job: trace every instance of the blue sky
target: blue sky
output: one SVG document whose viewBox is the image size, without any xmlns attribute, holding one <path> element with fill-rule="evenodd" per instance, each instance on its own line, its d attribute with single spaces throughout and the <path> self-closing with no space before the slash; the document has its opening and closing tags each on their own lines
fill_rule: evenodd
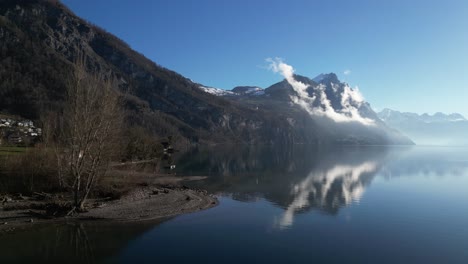
<svg viewBox="0 0 468 264">
<path fill-rule="evenodd" d="M 227 89 L 240 85 L 255 85 L 266 87 L 281 80 L 281 76 L 266 70 L 265 58 L 280 57 L 295 68 L 298 74 L 314 77 L 321 73 L 335 72 L 343 80 L 360 89 L 366 99 L 376 109 L 388 107 L 404 111 L 421 112 L 458 112 L 468 116 L 468 1 L 460 0 L 384 0 L 380 1 L 366 0 L 318 0 L 235 0 L 141 0 L 137 1 L 123 0 L 104 1 L 88 0 L 63 0 L 76 14 L 100 26 L 124 40 L 133 48 L 157 63 L 205 85 Z"/>
</svg>

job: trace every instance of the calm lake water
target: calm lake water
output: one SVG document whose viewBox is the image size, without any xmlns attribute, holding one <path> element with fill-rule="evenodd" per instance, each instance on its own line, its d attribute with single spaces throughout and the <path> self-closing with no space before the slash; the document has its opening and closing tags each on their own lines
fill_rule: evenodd
<svg viewBox="0 0 468 264">
<path fill-rule="evenodd" d="M 220 206 L 201 212 L 179 216 L 161 223 L 149 222 L 133 224 L 83 224 L 50 226 L 0 237 L 0 263 L 32 261 L 123 263 L 365 263 L 468 263 L 468 148 L 422 147 L 348 147 L 329 149 L 298 146 L 293 148 L 220 148 L 191 151 L 178 157 L 178 175 L 208 175 L 207 180 L 189 183 L 194 187 L 204 188 L 219 196 Z"/>
</svg>

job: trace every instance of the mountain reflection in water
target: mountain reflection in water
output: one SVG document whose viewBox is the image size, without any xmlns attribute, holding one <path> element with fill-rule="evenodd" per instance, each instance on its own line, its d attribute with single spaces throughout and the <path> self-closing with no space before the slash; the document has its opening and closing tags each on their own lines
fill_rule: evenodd
<svg viewBox="0 0 468 264">
<path fill-rule="evenodd" d="M 445 154 L 442 148 L 432 152 L 422 149 L 407 147 L 346 147 L 320 148 L 302 145 L 287 148 L 281 148 L 269 146 L 251 148 L 247 147 L 231 148 L 224 146 L 206 149 L 195 149 L 178 158 L 178 173 L 182 175 L 207 175 L 209 179 L 199 182 L 192 182 L 191 186 L 207 189 L 214 193 L 244 202 L 255 201 L 263 198 L 284 209 L 284 213 L 276 221 L 277 227 L 282 228 L 290 227 L 294 222 L 295 214 L 316 210 L 333 215 L 337 214 L 339 209 L 359 201 L 377 174 L 382 174 L 386 179 L 402 175 L 429 174 L 444 175 L 462 173 L 467 169 L 466 163 L 459 160 L 446 160 L 441 157 Z"/>
<path fill-rule="evenodd" d="M 354 201 L 358 201 L 373 178 L 385 162 L 389 152 L 387 148 L 354 147 L 323 149 L 313 148 L 309 146 L 296 146 L 292 148 L 284 148 L 280 149 L 271 147 L 255 148 L 233 149 L 227 153 L 222 149 L 198 149 L 179 159 L 179 174 L 208 175 L 208 179 L 202 182 L 191 183 L 197 187 L 206 188 L 212 192 L 231 197 L 236 200 L 245 201 L 255 201 L 261 197 L 286 210 L 278 223 L 279 227 L 286 227 L 292 225 L 295 214 L 313 209 L 317 209 L 330 214 L 336 214 L 340 207 L 349 205 Z"/>
<path fill-rule="evenodd" d="M 364 193 L 365 187 L 372 180 L 367 175 L 375 173 L 377 169 L 377 164 L 372 162 L 365 162 L 359 165 L 355 166 L 338 165 L 328 170 L 322 171 L 311 171 L 307 177 L 299 183 L 293 185 L 291 192 L 295 199 L 288 206 L 279 223 L 279 227 L 287 227 L 292 225 L 295 213 L 308 207 L 314 207 L 323 208 L 326 210 L 334 212 L 341 206 L 348 205 L 354 201 L 358 201 Z"/>
</svg>

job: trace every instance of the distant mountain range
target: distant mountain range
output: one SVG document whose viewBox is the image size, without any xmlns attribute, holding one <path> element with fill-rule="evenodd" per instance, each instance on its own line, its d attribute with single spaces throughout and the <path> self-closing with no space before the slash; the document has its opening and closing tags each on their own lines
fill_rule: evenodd
<svg viewBox="0 0 468 264">
<path fill-rule="evenodd" d="M 432 115 L 426 113 L 422 114 L 413 113 L 407 112 L 401 112 L 393 110 L 387 108 L 378 113 L 378 114 L 381 119 L 388 122 L 413 122 L 436 123 L 451 122 L 468 121 L 463 115 L 457 113 L 447 114 L 442 113 L 438 112 Z"/>
<path fill-rule="evenodd" d="M 420 114 L 405 112 L 401 112 L 389 109 L 385 109 L 378 113 L 379 117 L 390 126 L 397 129 L 408 136 L 418 144 L 423 145 L 468 145 L 468 120 L 463 115 L 456 113 L 450 114 L 446 114 L 439 112 L 432 115 L 426 113 L 420 115 Z"/>
<path fill-rule="evenodd" d="M 18 115 L 38 121 L 45 111 L 56 111 L 63 107 L 66 81 L 72 70 L 72 62 L 81 56 L 86 57 L 88 70 L 108 77 L 112 76 L 118 80 L 125 102 L 127 124 L 131 127 L 142 127 L 149 133 L 158 137 L 172 135 L 180 142 L 205 144 L 220 143 L 270 144 L 376 144 L 380 145 L 397 144 L 412 144 L 411 140 L 386 125 L 356 91 L 338 80 L 335 74 L 323 74 L 313 80 L 299 75 L 291 76 L 265 89 L 254 86 L 240 86 L 228 91 L 218 89 L 195 83 L 181 75 L 158 65 L 131 49 L 126 43 L 102 29 L 78 17 L 60 2 L 53 0 L 1 0 L 0 5 L 0 80 L 0 112 Z"/>
</svg>

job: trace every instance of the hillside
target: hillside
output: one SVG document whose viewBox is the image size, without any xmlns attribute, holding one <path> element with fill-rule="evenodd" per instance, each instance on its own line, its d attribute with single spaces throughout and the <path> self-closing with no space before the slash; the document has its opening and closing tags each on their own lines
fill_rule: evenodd
<svg viewBox="0 0 468 264">
<path fill-rule="evenodd" d="M 269 144 L 273 143 L 292 144 L 296 143 L 329 144 L 411 144 L 409 140 L 379 123 L 374 128 L 357 123 L 339 124 L 322 118 L 315 118 L 296 105 L 290 105 L 290 97 L 275 98 L 275 85 L 266 90 L 266 100 L 244 99 L 252 95 L 262 95 L 262 91 L 251 94 L 249 87 L 238 88 L 244 96 L 237 98 L 237 96 L 219 96 L 210 92 L 210 88 L 205 89 L 181 75 L 156 64 L 130 48 L 126 43 L 102 29 L 78 17 L 58 1 L 25 0 L 20 2 L 11 0 L 0 1 L 0 103 L 0 112 L 17 115 L 34 120 L 39 120 L 45 111 L 57 111 L 62 107 L 66 82 L 71 70 L 71 63 L 81 56 L 85 57 L 89 71 L 116 78 L 125 100 L 127 125 L 142 127 L 149 133 L 157 137 L 174 136 L 178 142 L 207 143 L 229 143 Z M 277 84 L 277 94 L 292 92 L 285 82 Z M 288 99 L 286 105 L 280 102 Z"/>
<path fill-rule="evenodd" d="M 133 50 L 121 40 L 99 28 L 77 17 L 63 5 L 54 1 L 29 0 L 20 2 L 16 1 L 1 1 L 0 6 L 0 32 L 1 62 L 0 76 L 3 81 L 0 85 L 0 111 L 16 114 L 33 119 L 38 119 L 43 111 L 60 107 L 66 79 L 70 71 L 70 63 L 83 53 L 88 62 L 89 70 L 108 75 L 112 74 L 119 80 L 122 91 L 129 91 L 126 100 L 130 123 L 144 126 L 159 136 L 175 134 L 188 140 L 196 142 L 200 141 L 221 142 L 228 140 L 254 142 L 259 140 L 257 132 L 275 125 L 282 121 L 270 120 L 273 124 L 268 124 L 267 115 L 260 116 L 248 109 L 236 106 L 227 101 L 200 91 L 196 85 L 186 78 L 174 72 L 159 66 Z M 260 140 L 268 139 L 268 131 L 264 132 Z M 275 138 L 282 135 L 270 135 Z"/>
</svg>

